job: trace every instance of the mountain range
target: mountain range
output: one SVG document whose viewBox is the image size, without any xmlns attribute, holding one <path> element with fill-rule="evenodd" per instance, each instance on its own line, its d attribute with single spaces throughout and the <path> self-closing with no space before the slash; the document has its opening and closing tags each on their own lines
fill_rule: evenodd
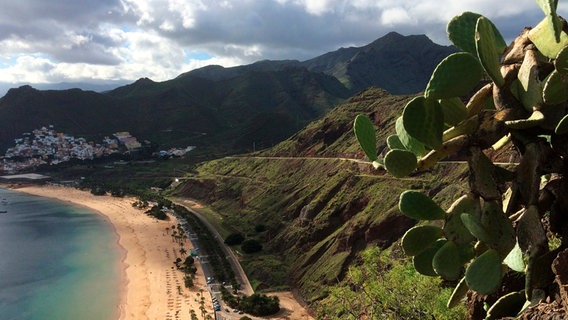
<svg viewBox="0 0 568 320">
<path fill-rule="evenodd" d="M 370 86 L 380 87 L 394 94 L 416 93 L 423 90 L 436 64 L 456 48 L 436 45 L 425 36 L 403 36 L 393 32 L 363 47 L 342 48 L 303 62 L 294 60 L 272 61 L 261 61 L 248 65 L 229 68 L 210 66 L 184 73 L 169 81 L 156 82 L 144 77 L 133 83 L 105 92 L 84 91 L 79 89 L 57 90 L 38 90 L 28 85 L 9 90 L 0 100 L 0 153 L 12 144 L 14 138 L 41 126 L 54 125 L 58 131 L 94 139 L 120 131 L 129 131 L 141 140 L 148 140 L 162 147 L 195 145 L 213 156 L 270 147 L 287 138 L 313 120 L 319 118 L 352 95 Z"/>
</svg>

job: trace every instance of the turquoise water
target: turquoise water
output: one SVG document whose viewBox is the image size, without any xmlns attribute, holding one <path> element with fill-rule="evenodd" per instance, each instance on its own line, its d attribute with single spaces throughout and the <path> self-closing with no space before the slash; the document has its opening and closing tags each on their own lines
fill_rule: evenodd
<svg viewBox="0 0 568 320">
<path fill-rule="evenodd" d="M 72 319 L 97 320 L 116 319 L 118 315 L 118 304 L 120 296 L 120 265 L 121 253 L 116 243 L 117 237 L 109 223 L 101 217 L 85 208 L 53 200 L 0 189 L 0 318 L 4 320 L 63 320 Z"/>
</svg>

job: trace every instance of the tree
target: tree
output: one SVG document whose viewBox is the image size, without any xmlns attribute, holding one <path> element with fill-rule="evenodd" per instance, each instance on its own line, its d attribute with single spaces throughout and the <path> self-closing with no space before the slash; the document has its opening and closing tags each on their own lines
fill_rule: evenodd
<svg viewBox="0 0 568 320">
<path fill-rule="evenodd" d="M 91 194 L 98 196 L 102 196 L 106 195 L 106 190 L 104 188 L 100 187 L 95 187 L 91 189 Z"/>
<path fill-rule="evenodd" d="M 243 235 L 240 233 L 233 233 L 231 234 L 230 234 L 225 238 L 224 243 L 230 246 L 235 245 L 241 244 L 244 240 L 245 239 Z"/>
<path fill-rule="evenodd" d="M 255 227 L 255 232 L 260 233 L 266 231 L 266 225 L 262 224 L 257 224 Z"/>
<path fill-rule="evenodd" d="M 252 239 L 248 239 L 244 241 L 243 241 L 241 245 L 241 249 L 246 253 L 254 253 L 258 252 L 262 250 L 262 246 L 258 240 Z"/>
<path fill-rule="evenodd" d="M 515 316 L 520 312 L 531 313 L 530 318 L 539 318 L 539 308 L 525 309 L 525 304 L 536 304 L 547 299 L 553 301 L 560 296 L 558 288 L 567 284 L 568 272 L 559 267 L 568 257 L 568 223 L 568 201 L 565 196 L 568 186 L 564 173 L 568 172 L 568 35 L 565 21 L 556 15 L 557 0 L 536 0 L 546 16 L 535 28 L 525 30 L 508 47 L 494 25 L 487 18 L 467 11 L 451 20 L 447 27 L 449 38 L 462 52 L 451 54 L 436 67 L 423 95 L 410 101 L 396 122 L 396 134 L 387 138 L 388 152 L 380 160 L 377 155 L 374 127 L 368 117 L 360 115 L 355 119 L 354 130 L 361 147 L 375 168 L 383 167 L 395 177 L 403 177 L 427 170 L 448 156 L 456 155 L 465 156 L 469 169 L 469 192 L 459 198 L 445 211 L 426 195 L 416 190 L 406 190 L 400 195 L 399 208 L 404 215 L 424 222 L 441 220 L 440 224 L 420 224 L 408 231 L 401 241 L 405 253 L 413 258 L 415 270 L 427 276 L 438 276 L 458 283 L 447 306 L 455 306 L 470 290 L 470 318 Z M 489 156 L 504 146 L 510 146 L 519 162 L 505 166 L 495 164 Z M 564 297 L 555 302 L 567 306 L 568 298 Z M 489 83 L 478 84 L 485 77 L 490 79 Z M 465 105 L 462 101 L 464 96 L 471 96 Z M 483 304 L 491 306 L 486 312 Z"/>
</svg>

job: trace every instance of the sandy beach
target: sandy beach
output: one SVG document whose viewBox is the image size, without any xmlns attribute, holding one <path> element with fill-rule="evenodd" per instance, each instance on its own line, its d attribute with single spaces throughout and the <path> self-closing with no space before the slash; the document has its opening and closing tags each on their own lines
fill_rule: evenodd
<svg viewBox="0 0 568 320">
<path fill-rule="evenodd" d="M 121 320 L 160 319 L 172 320 L 177 319 L 190 319 L 190 309 L 194 310 L 199 317 L 201 314 L 199 301 L 200 289 L 206 289 L 204 276 L 200 264 L 195 264 L 198 268 L 193 289 L 184 288 L 183 273 L 175 268 L 173 263 L 177 257 L 183 258 L 179 253 L 180 245 L 174 242 L 171 236 L 167 234 L 166 228 L 177 224 L 173 217 L 168 221 L 160 221 L 145 214 L 143 210 L 132 207 L 133 198 L 118 198 L 107 196 L 95 196 L 90 193 L 71 188 L 51 186 L 30 187 L 16 189 L 27 193 L 74 203 L 93 209 L 111 222 L 118 236 L 118 243 L 124 252 L 122 266 L 124 273 L 122 288 L 122 296 L 119 306 Z M 206 310 L 213 316 L 211 299 L 206 290 L 204 292 Z M 184 247 L 189 253 L 191 242 L 186 242 Z"/>
<path fill-rule="evenodd" d="M 120 320 L 165 319 L 165 320 L 190 319 L 190 310 L 194 310 L 201 320 L 200 301 L 201 296 L 205 297 L 206 312 L 213 317 L 213 305 L 205 283 L 205 277 L 199 263 L 195 264 L 198 270 L 191 289 L 184 288 L 183 273 L 175 268 L 173 263 L 177 257 L 183 258 L 179 251 L 180 245 L 173 240 L 166 229 L 178 224 L 175 218 L 170 216 L 170 221 L 160 221 L 145 214 L 143 210 L 132 207 L 135 198 L 119 198 L 108 196 L 95 196 L 88 192 L 68 187 L 50 186 L 27 186 L 15 189 L 22 192 L 73 203 L 87 207 L 100 214 L 112 224 L 118 237 L 118 244 L 123 250 L 123 258 L 120 266 L 124 270 L 121 292 L 121 299 L 117 311 Z M 275 315 L 266 319 L 314 319 L 308 313 L 294 298 L 291 292 L 282 292 L 269 295 L 277 295 L 281 302 L 281 311 Z M 192 247 L 191 242 L 186 241 L 183 246 L 188 253 Z"/>
</svg>

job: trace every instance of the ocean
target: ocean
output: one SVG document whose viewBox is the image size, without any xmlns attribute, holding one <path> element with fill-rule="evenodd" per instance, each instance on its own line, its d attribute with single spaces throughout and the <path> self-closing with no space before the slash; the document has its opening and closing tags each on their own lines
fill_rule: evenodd
<svg viewBox="0 0 568 320">
<path fill-rule="evenodd" d="M 120 263 L 123 254 L 117 244 L 117 237 L 111 225 L 100 216 L 82 207 L 54 200 L 12 191 L 0 189 L 0 319 L 5 320 L 110 320 L 117 319 L 119 314 L 118 307 L 121 272 Z"/>
</svg>

